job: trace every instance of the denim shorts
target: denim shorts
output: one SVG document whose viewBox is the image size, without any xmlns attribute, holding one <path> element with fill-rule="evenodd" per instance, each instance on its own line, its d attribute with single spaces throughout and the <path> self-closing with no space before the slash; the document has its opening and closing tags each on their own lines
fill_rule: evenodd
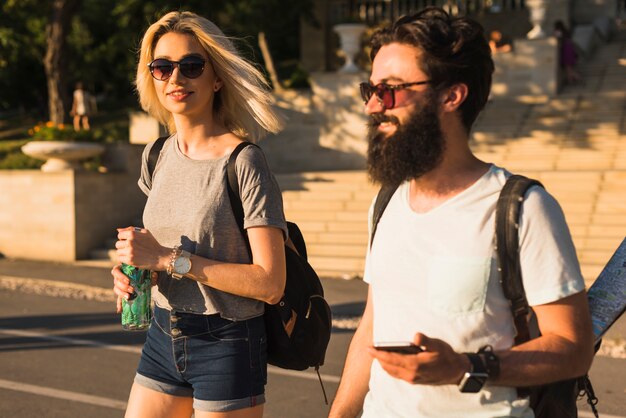
<svg viewBox="0 0 626 418">
<path fill-rule="evenodd" d="M 211 412 L 222 412 L 252 407 L 265 402 L 264 390 L 267 379 L 267 345 L 263 316 L 241 321 L 233 321 L 221 318 L 219 314 L 205 315 L 171 311 L 155 306 L 153 318 L 142 353 L 135 379 L 137 384 L 172 396 L 193 397 L 193 407 L 197 410 Z"/>
</svg>

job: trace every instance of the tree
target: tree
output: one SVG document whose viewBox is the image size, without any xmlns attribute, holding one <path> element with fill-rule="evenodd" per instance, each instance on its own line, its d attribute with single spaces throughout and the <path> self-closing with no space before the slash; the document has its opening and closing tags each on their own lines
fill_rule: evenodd
<svg viewBox="0 0 626 418">
<path fill-rule="evenodd" d="M 24 109 L 26 113 L 41 118 L 48 112 L 50 121 L 59 122 L 67 115 L 72 84 L 79 80 L 105 101 L 101 109 L 122 107 L 137 104 L 132 91 L 137 59 L 136 53 L 142 34 L 149 25 L 169 10 L 191 10 L 214 21 L 227 35 L 246 40 L 237 44 L 245 55 L 254 61 L 262 63 L 256 40 L 258 33 L 265 32 L 269 48 L 277 66 L 277 73 L 290 71 L 284 65 L 289 60 L 292 67 L 298 60 L 299 38 L 298 24 L 301 17 L 310 15 L 311 0 L 186 0 L 182 6 L 179 0 L 2 0 L 0 4 L 0 106 L 0 112 Z"/>
<path fill-rule="evenodd" d="M 71 20 L 82 0 L 53 0 L 50 19 L 46 27 L 46 51 L 44 59 L 44 64 L 47 82 L 49 119 L 54 123 L 59 124 L 63 123 L 65 115 L 65 109 L 69 108 L 65 67 L 66 59 L 66 38 L 69 31 Z"/>
</svg>

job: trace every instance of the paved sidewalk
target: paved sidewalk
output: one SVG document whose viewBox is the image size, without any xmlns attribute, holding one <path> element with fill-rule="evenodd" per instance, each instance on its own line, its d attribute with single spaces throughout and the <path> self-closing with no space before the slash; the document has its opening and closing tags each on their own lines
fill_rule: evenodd
<svg viewBox="0 0 626 418">
<path fill-rule="evenodd" d="M 65 263 L 1 258 L 0 263 L 0 289 L 5 289 L 50 296 L 115 302 L 115 298 L 112 289 L 113 284 L 109 264 L 88 262 Z M 332 305 L 336 328 L 349 329 L 355 329 L 364 308 L 364 303 L 367 296 L 367 285 L 359 280 L 322 279 L 327 301 Z"/>
<path fill-rule="evenodd" d="M 106 263 L 88 263 L 83 262 L 69 263 L 60 263 L 2 258 L 0 262 L 0 289 L 5 289 L 48 296 L 114 302 L 115 298 L 112 289 L 111 267 Z M 333 325 L 334 329 L 355 330 L 365 305 L 367 294 L 367 285 L 360 280 L 322 279 L 326 298 L 331 306 L 333 314 Z M 600 354 L 618 358 L 626 358 L 626 316 L 623 316 L 612 328 L 605 338 Z"/>
</svg>

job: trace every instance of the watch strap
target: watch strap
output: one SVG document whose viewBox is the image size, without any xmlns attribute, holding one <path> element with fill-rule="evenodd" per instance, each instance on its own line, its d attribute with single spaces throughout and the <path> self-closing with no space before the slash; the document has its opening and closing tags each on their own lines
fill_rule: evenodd
<svg viewBox="0 0 626 418">
<path fill-rule="evenodd" d="M 487 373 L 487 369 L 480 355 L 476 353 L 465 353 L 469 360 L 471 365 L 470 373 Z"/>
<path fill-rule="evenodd" d="M 479 350 L 478 353 L 481 356 L 487 372 L 489 379 L 494 379 L 498 377 L 500 373 L 500 364 L 498 356 L 494 352 L 492 346 L 486 345 Z"/>
<path fill-rule="evenodd" d="M 172 250 L 167 268 L 167 274 L 171 277 L 173 273 L 174 263 L 177 258 L 181 252 L 180 245 L 176 245 L 176 246 L 172 248 Z"/>
</svg>

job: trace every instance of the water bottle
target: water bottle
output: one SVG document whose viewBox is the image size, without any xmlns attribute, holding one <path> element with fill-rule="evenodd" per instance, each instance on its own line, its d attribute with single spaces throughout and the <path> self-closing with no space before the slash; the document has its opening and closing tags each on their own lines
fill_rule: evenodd
<svg viewBox="0 0 626 418">
<path fill-rule="evenodd" d="M 151 304 L 151 289 L 152 285 L 150 272 L 149 270 L 139 269 L 133 266 L 126 264 L 122 264 L 121 269 L 124 274 L 130 279 L 130 285 L 134 288 L 134 293 L 130 296 L 128 300 L 122 298 L 122 318 L 121 316 L 122 329 L 130 331 L 139 331 L 147 329 L 150 323 L 152 317 Z"/>
</svg>

